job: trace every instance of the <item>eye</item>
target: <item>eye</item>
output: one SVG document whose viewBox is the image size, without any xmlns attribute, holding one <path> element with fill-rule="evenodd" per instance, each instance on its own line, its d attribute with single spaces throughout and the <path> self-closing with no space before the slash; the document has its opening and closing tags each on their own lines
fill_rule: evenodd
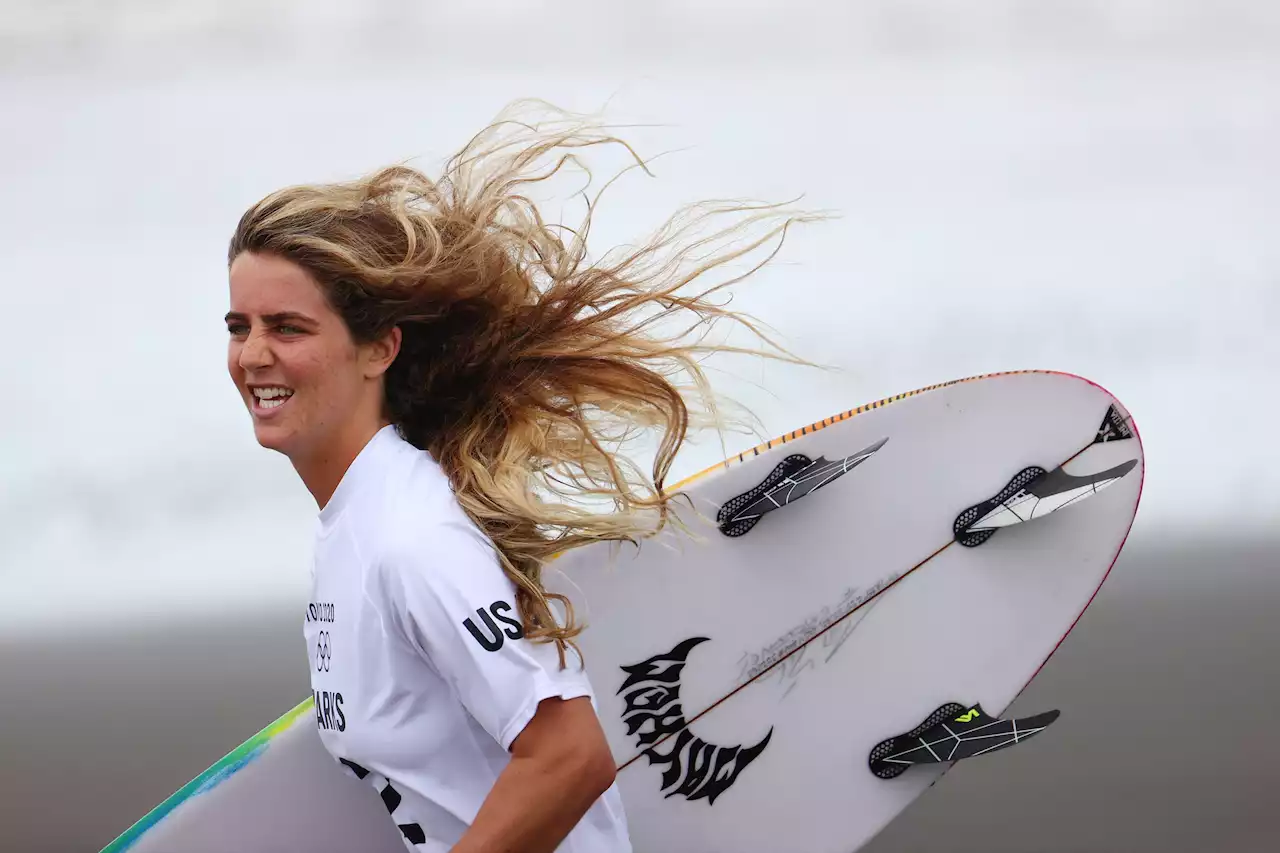
<svg viewBox="0 0 1280 853">
<path fill-rule="evenodd" d="M 285 324 L 281 324 L 277 328 L 282 334 L 289 335 L 299 335 L 305 333 L 302 329 L 296 326 Z"/>
<path fill-rule="evenodd" d="M 248 326 L 241 323 L 233 323 L 226 326 L 230 335 L 237 337 L 242 337 L 248 334 Z"/>
</svg>

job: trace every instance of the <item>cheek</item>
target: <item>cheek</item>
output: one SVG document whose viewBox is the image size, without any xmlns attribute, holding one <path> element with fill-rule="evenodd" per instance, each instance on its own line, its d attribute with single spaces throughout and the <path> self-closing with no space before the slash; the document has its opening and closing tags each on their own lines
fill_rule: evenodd
<svg viewBox="0 0 1280 853">
<path fill-rule="evenodd" d="M 295 388 L 305 388 L 317 393 L 318 399 L 311 402 L 322 406 L 327 401 L 340 406 L 348 395 L 349 379 L 353 372 L 353 363 L 344 357 L 344 353 L 335 353 L 325 348 L 318 347 L 297 351 L 285 367 L 285 376 Z"/>
</svg>

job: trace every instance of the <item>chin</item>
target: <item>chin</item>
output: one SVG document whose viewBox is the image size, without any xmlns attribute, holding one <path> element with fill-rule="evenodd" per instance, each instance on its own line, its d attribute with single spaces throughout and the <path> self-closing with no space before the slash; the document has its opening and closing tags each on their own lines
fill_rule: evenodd
<svg viewBox="0 0 1280 853">
<path fill-rule="evenodd" d="M 292 435 L 290 431 L 282 429 L 276 425 L 254 424 L 254 430 L 255 438 L 261 447 L 279 452 L 288 456 Z"/>
</svg>

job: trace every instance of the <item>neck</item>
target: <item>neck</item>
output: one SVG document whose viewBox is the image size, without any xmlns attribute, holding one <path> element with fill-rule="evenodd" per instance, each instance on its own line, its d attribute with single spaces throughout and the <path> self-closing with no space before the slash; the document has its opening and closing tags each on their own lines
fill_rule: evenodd
<svg viewBox="0 0 1280 853">
<path fill-rule="evenodd" d="M 353 424 L 319 448 L 306 453 L 292 454 L 291 461 L 298 474 L 321 510 L 327 505 L 351 464 L 376 433 L 390 422 L 380 419 L 367 423 Z"/>
</svg>

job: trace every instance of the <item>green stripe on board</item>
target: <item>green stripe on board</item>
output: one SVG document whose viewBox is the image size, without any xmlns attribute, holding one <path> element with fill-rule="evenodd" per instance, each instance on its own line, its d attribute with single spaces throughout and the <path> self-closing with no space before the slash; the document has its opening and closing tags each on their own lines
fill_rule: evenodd
<svg viewBox="0 0 1280 853">
<path fill-rule="evenodd" d="M 144 834 L 185 801 L 199 794 L 212 789 L 250 763 L 265 751 L 270 741 L 291 726 L 302 714 L 311 711 L 315 701 L 309 696 L 298 705 L 253 736 L 154 808 L 103 849 L 100 853 L 123 853 L 131 848 Z"/>
</svg>

